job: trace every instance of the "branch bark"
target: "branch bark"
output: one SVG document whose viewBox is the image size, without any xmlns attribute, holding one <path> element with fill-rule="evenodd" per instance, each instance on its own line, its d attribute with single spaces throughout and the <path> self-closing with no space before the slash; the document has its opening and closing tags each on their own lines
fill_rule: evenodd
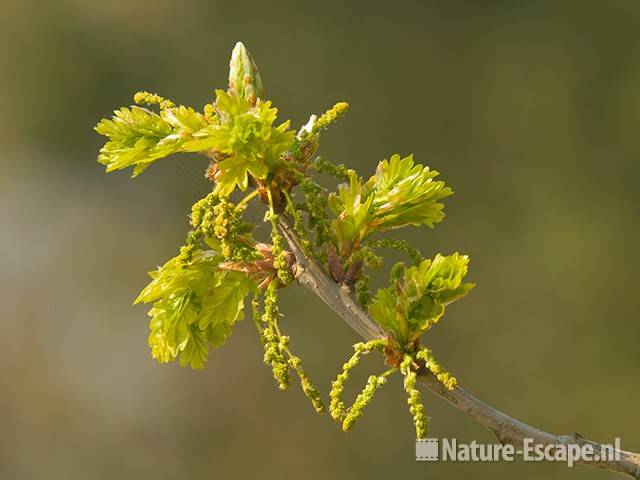
<svg viewBox="0 0 640 480">
<path fill-rule="evenodd" d="M 450 392 L 431 375 L 419 376 L 419 381 L 430 391 L 493 432 L 501 443 L 513 445 L 517 448 L 522 447 L 524 439 L 532 439 L 536 444 L 549 445 L 575 445 L 581 447 L 588 444 L 593 446 L 595 452 L 602 451 L 603 445 L 586 439 L 577 433 L 560 435 L 549 433 L 515 419 L 481 401 L 462 388 L 458 387 Z M 300 242 L 287 219 L 280 216 L 280 225 L 284 236 L 296 258 L 295 276 L 298 283 L 319 297 L 362 337 L 367 340 L 386 337 L 384 332 L 356 302 L 347 287 L 339 285 L 332 280 L 324 269 L 316 260 L 305 255 Z M 640 480 L 640 454 L 622 450 L 615 450 L 619 460 L 577 461 L 583 464 L 628 475 Z"/>
</svg>

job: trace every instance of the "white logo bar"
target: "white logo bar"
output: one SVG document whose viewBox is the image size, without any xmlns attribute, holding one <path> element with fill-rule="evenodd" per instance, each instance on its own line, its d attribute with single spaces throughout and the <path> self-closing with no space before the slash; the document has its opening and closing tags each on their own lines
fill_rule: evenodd
<svg viewBox="0 0 640 480">
<path fill-rule="evenodd" d="M 509 444 L 484 444 L 473 441 L 469 443 L 459 442 L 454 438 L 448 438 L 438 439 L 431 438 L 427 439 L 417 439 L 415 449 L 416 461 L 484 462 L 494 462 L 501 461 L 512 462 L 516 456 L 522 457 L 522 461 L 537 462 L 564 462 L 571 468 L 577 461 L 620 461 L 620 439 L 616 437 L 613 444 L 602 445 L 586 444 L 582 445 L 570 444 L 545 445 L 537 443 L 531 438 L 524 439 L 522 448 L 517 448 Z"/>
</svg>

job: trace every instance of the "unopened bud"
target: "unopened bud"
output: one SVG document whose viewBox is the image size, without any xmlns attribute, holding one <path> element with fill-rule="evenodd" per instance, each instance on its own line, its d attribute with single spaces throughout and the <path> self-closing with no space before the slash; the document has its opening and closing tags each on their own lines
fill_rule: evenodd
<svg viewBox="0 0 640 480">
<path fill-rule="evenodd" d="M 264 92 L 261 78 L 257 67 L 253 59 L 243 44 L 239 41 L 233 49 L 230 63 L 229 78 L 229 93 L 245 99 L 251 104 L 255 104 L 257 100 L 264 97 Z"/>
</svg>

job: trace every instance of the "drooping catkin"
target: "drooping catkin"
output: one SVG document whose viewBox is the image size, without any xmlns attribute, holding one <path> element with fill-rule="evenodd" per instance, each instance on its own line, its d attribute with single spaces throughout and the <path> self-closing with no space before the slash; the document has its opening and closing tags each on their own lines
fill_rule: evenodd
<svg viewBox="0 0 640 480">
<path fill-rule="evenodd" d="M 279 314 L 277 305 L 278 297 L 275 282 L 271 282 L 266 291 L 264 302 L 264 312 L 261 317 L 261 322 L 265 325 L 260 332 L 260 337 L 264 347 L 264 363 L 271 366 L 274 378 L 277 382 L 280 389 L 287 389 L 290 385 L 289 367 L 286 356 L 286 348 L 288 344 L 289 337 L 279 335 L 277 328 L 277 318 Z"/>
<path fill-rule="evenodd" d="M 416 437 L 420 439 L 426 437 L 428 430 L 428 419 L 425 413 L 424 407 L 421 400 L 421 395 L 419 391 L 416 387 L 417 373 L 412 369 L 413 359 L 410 355 L 405 355 L 400 367 L 401 372 L 404 377 L 404 388 L 408 396 L 407 401 L 409 408 L 415 427 L 416 433 Z"/>
<path fill-rule="evenodd" d="M 435 375 L 438 380 L 449 390 L 454 390 L 457 385 L 457 380 L 454 376 L 444 369 L 429 350 L 423 347 L 415 356 L 425 362 L 425 368 Z"/>
<path fill-rule="evenodd" d="M 353 346 L 355 352 L 343 366 L 342 371 L 332 383 L 332 387 L 330 393 L 330 414 L 333 419 L 337 421 L 343 421 L 347 412 L 347 410 L 342 398 L 345 384 L 349 377 L 351 370 L 359 363 L 361 356 L 367 354 L 376 349 L 382 349 L 383 344 L 377 340 L 364 343 L 358 343 Z"/>
<path fill-rule="evenodd" d="M 279 311 L 276 303 L 278 299 L 274 280 L 267 288 L 264 301 L 264 313 L 260 314 L 260 303 L 258 298 L 254 298 L 251 304 L 254 318 L 257 327 L 264 347 L 264 363 L 270 365 L 279 388 L 283 390 L 288 388 L 291 382 L 289 369 L 293 369 L 299 378 L 302 391 L 309 399 L 316 412 L 323 413 L 326 408 L 320 392 L 310 380 L 303 368 L 301 359 L 289 351 L 289 337 L 281 334 L 277 322 Z"/>
<path fill-rule="evenodd" d="M 313 407 L 317 413 L 323 413 L 326 409 L 324 401 L 318 389 L 310 380 L 303 368 L 300 358 L 292 354 L 289 359 L 289 365 L 297 374 L 299 378 L 302 391 L 309 399 Z"/>
<path fill-rule="evenodd" d="M 371 375 L 362 391 L 356 398 L 353 405 L 345 414 L 342 424 L 343 431 L 349 431 L 354 425 L 357 420 L 362 414 L 365 407 L 371 402 L 376 391 L 386 382 L 386 378 L 382 376 Z"/>
</svg>

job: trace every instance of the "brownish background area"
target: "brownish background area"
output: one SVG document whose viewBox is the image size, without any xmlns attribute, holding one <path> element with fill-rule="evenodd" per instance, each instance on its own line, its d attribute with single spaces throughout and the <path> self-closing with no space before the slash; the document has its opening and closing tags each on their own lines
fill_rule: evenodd
<svg viewBox="0 0 640 480">
<path fill-rule="evenodd" d="M 391 2 L 111 1 L 73 0 L 61 2 L 2 0 L 0 32 L 0 479 L 195 479 L 218 478 L 390 479 L 403 478 L 606 479 L 612 474 L 580 467 L 530 464 L 417 464 L 413 459 L 413 430 L 398 378 L 382 390 L 353 432 L 345 435 L 326 417 L 316 416 L 298 391 L 279 392 L 261 358 L 261 349 L 251 322 L 240 322 L 227 345 L 213 355 L 203 373 L 155 363 L 148 354 L 146 309 L 129 304 L 147 280 L 146 272 L 173 255 L 185 236 L 188 206 L 206 192 L 205 160 L 192 155 L 163 160 L 134 181 L 121 172 L 107 176 L 94 159 L 102 140 L 91 127 L 113 109 L 130 103 L 135 90 L 146 89 L 198 107 L 211 100 L 213 88 L 225 86 L 229 53 L 237 40 L 243 40 L 258 61 L 270 99 L 297 125 L 342 99 L 352 106 L 349 116 L 324 135 L 322 153 L 370 175 L 378 161 L 395 152 L 415 154 L 416 160 L 436 168 L 458 193 L 447 201 L 447 220 L 436 229 L 404 232 L 426 253 L 461 251 L 472 255 L 471 279 L 479 285 L 425 340 L 466 389 L 518 418 L 555 432 L 576 432 L 607 443 L 619 434 L 623 448 L 639 450 L 638 302 L 640 134 L 640 3 L 633 1 L 399 1 Z M 304 291 L 292 289 L 284 294 L 284 325 L 313 378 L 326 390 L 357 337 L 328 310 Z M 458 412 L 426 393 L 432 436 L 491 442 L 494 437 Z M 372 358 L 354 378 L 353 388 L 381 363 Z"/>
</svg>

